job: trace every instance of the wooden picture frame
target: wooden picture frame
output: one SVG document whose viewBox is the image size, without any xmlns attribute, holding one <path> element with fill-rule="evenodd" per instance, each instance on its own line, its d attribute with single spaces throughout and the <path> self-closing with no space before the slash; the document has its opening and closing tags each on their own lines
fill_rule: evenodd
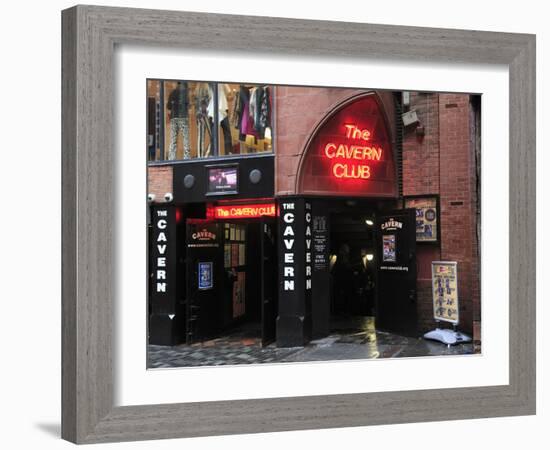
<svg viewBox="0 0 550 450">
<path fill-rule="evenodd" d="M 62 276 L 62 438 L 78 443 L 88 443 L 357 426 L 396 423 L 535 414 L 535 35 L 258 17 L 88 6 L 76 6 L 62 12 L 62 124 Z M 113 53 L 116 44 L 148 44 L 160 46 L 233 51 L 258 51 L 267 54 L 305 54 L 333 58 L 380 58 L 506 65 L 509 69 L 510 103 L 510 173 L 509 384 L 496 386 L 222 401 L 114 407 L 112 350 L 114 289 L 113 236 L 114 179 L 113 108 Z"/>
</svg>

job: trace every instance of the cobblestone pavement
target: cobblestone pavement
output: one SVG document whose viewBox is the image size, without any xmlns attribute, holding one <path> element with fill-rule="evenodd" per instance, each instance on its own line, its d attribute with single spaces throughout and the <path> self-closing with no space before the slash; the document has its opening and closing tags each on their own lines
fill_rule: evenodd
<svg viewBox="0 0 550 450">
<path fill-rule="evenodd" d="M 148 368 L 166 368 L 267 363 L 320 361 L 362 359 L 475 354 L 481 351 L 470 343 L 448 347 L 441 343 L 420 338 L 407 337 L 375 330 L 373 317 L 352 320 L 347 319 L 345 327 L 333 322 L 332 333 L 327 337 L 312 341 L 306 347 L 277 348 L 274 343 L 262 348 L 258 330 L 250 326 L 235 330 L 227 335 L 192 345 L 180 345 L 172 347 L 152 345 L 148 345 Z"/>
</svg>

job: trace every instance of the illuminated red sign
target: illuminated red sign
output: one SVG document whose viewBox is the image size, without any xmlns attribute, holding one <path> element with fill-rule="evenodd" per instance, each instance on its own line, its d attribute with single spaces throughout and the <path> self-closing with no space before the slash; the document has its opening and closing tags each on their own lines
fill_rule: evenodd
<svg viewBox="0 0 550 450">
<path fill-rule="evenodd" d="M 371 175 L 370 169 L 371 165 L 366 163 L 368 161 L 380 161 L 382 156 L 382 148 L 374 146 L 368 145 L 371 134 L 369 130 L 360 128 L 354 124 L 344 124 L 343 128 L 345 131 L 343 135 L 347 140 L 357 140 L 359 144 L 352 144 L 328 142 L 324 148 L 324 153 L 327 158 L 335 161 L 332 166 L 332 174 L 337 178 L 344 178 L 369 179 Z"/>
<path fill-rule="evenodd" d="M 298 183 L 298 192 L 303 193 L 330 195 L 350 194 L 356 196 L 395 196 L 397 192 L 391 140 L 380 100 L 375 94 L 368 94 L 351 101 L 332 112 L 311 138 L 302 163 Z"/>
<path fill-rule="evenodd" d="M 233 219 L 246 218 L 273 217 L 276 215 L 276 210 L 275 203 L 263 203 L 259 204 L 228 205 L 213 206 L 211 209 L 211 216 L 216 219 Z"/>
</svg>

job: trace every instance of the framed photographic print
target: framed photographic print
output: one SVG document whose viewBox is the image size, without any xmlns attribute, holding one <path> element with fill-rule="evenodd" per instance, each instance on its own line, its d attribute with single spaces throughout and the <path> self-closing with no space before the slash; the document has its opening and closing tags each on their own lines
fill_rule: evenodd
<svg viewBox="0 0 550 450">
<path fill-rule="evenodd" d="M 439 222 L 439 200 L 437 196 L 430 196 L 429 194 L 424 196 L 406 197 L 404 200 L 404 208 L 414 208 L 416 212 L 416 241 L 419 242 L 435 243 L 439 242 L 438 224 Z M 453 206 L 460 206 L 461 201 L 454 200 Z"/>
<path fill-rule="evenodd" d="M 202 290 L 213 289 L 213 278 L 212 274 L 213 262 L 198 262 L 198 271 L 199 275 L 198 280 L 198 289 Z"/>
<path fill-rule="evenodd" d="M 383 253 L 382 262 L 396 262 L 396 240 L 394 234 L 384 234 L 382 238 L 383 248 Z"/>
<path fill-rule="evenodd" d="M 90 6 L 76 6 L 63 12 L 63 344 L 62 436 L 72 442 L 87 443 L 247 433 L 535 414 L 535 37 L 531 35 Z M 423 331 L 434 326 L 431 265 L 438 261 L 456 261 L 460 271 L 455 288 L 462 330 L 474 340 L 451 347 L 421 340 Z M 193 363 L 187 355 L 198 348 Z M 223 370 L 224 384 L 215 383 Z"/>
</svg>

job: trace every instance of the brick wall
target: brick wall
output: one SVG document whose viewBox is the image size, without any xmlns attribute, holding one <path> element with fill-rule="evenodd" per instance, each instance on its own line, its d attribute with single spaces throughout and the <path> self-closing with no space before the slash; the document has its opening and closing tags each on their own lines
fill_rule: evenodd
<svg viewBox="0 0 550 450">
<path fill-rule="evenodd" d="M 439 100 L 438 95 L 417 93 L 410 93 L 410 109 L 415 110 L 425 133 L 422 138 L 417 136 L 415 126 L 405 128 L 403 143 L 403 195 L 439 194 L 440 156 L 440 133 Z M 422 243 L 417 245 L 417 308 L 419 328 L 423 333 L 434 327 L 432 295 L 431 290 L 431 261 L 441 260 L 440 247 L 433 244 Z"/>
<path fill-rule="evenodd" d="M 426 331 L 434 327 L 431 287 L 431 262 L 435 260 L 452 260 L 458 262 L 461 328 L 479 340 L 480 298 L 479 267 L 476 234 L 476 197 L 474 147 L 471 109 L 469 96 L 462 94 L 435 94 L 411 93 L 410 108 L 416 111 L 424 130 L 424 137 L 417 136 L 414 126 L 406 129 L 403 144 L 403 195 L 440 194 L 440 225 L 441 245 L 417 244 L 418 275 L 417 280 L 419 325 L 421 330 Z M 353 89 L 315 89 L 303 87 L 278 87 L 275 94 L 276 102 L 276 195 L 286 195 L 295 193 L 300 158 L 315 127 L 335 106 L 352 96 L 365 91 Z M 394 141 L 395 131 L 393 101 L 389 92 L 378 92 L 388 116 Z"/>
<path fill-rule="evenodd" d="M 441 245 L 421 244 L 417 245 L 417 258 L 419 269 L 417 286 L 419 322 L 423 330 L 434 328 L 429 267 L 431 262 L 436 259 L 458 261 L 460 313 L 460 328 L 479 339 L 479 264 L 477 250 L 476 221 L 476 193 L 474 147 L 471 108 L 469 96 L 462 94 L 416 94 L 412 93 L 410 108 L 415 110 L 426 132 L 423 138 L 417 136 L 414 126 L 406 130 L 403 145 L 403 195 L 440 194 L 440 227 Z"/>
<path fill-rule="evenodd" d="M 149 166 L 147 171 L 148 181 L 148 194 L 154 194 L 156 198 L 155 202 L 162 201 L 166 193 L 171 193 L 173 189 L 173 173 L 172 166 Z"/>
</svg>

